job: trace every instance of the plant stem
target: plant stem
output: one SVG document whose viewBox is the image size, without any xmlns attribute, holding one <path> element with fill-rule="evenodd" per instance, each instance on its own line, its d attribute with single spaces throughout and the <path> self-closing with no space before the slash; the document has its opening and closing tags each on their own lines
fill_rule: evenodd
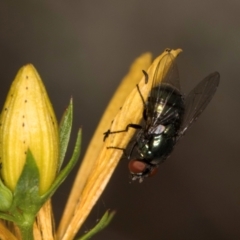
<svg viewBox="0 0 240 240">
<path fill-rule="evenodd" d="M 31 224 L 27 226 L 26 225 L 22 226 L 18 225 L 19 228 L 21 233 L 22 240 L 34 240 L 33 233 L 33 224 Z"/>
</svg>

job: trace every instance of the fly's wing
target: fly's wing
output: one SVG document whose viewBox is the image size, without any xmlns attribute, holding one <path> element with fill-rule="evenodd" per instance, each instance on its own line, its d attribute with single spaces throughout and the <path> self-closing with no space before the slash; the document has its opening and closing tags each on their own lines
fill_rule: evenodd
<svg viewBox="0 0 240 240">
<path fill-rule="evenodd" d="M 152 89 L 155 87 L 159 86 L 159 91 L 161 87 L 161 84 L 168 84 L 180 91 L 180 83 L 178 70 L 175 58 L 173 56 L 171 53 L 171 51 L 168 51 L 168 52 L 159 62 L 155 70 L 154 77 L 153 75 Z"/>
<path fill-rule="evenodd" d="M 156 67 L 153 77 L 152 85 L 147 104 L 146 109 L 147 115 L 150 120 L 151 118 L 151 125 L 155 125 L 157 124 L 156 120 L 160 117 L 162 110 L 156 118 L 156 110 L 159 104 L 159 100 L 164 100 L 164 106 L 167 105 L 167 102 L 174 90 L 178 90 L 180 93 L 180 84 L 178 70 L 176 62 L 170 51 L 161 59 Z M 166 96 L 166 92 L 162 90 L 166 85 L 171 86 L 170 90 L 167 94 L 167 98 Z"/>
<path fill-rule="evenodd" d="M 189 94 L 186 98 L 185 101 L 185 112 L 179 135 L 180 138 L 185 132 L 192 124 L 198 117 L 206 107 L 211 100 L 215 93 L 219 84 L 220 80 L 220 74 L 217 72 L 215 72 L 210 74 L 199 83 Z"/>
</svg>

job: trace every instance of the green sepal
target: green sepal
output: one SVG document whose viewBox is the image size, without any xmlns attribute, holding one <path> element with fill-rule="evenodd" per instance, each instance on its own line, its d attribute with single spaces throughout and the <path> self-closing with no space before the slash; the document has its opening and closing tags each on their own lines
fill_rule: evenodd
<svg viewBox="0 0 240 240">
<path fill-rule="evenodd" d="M 65 156 L 68 145 L 69 142 L 72 125 L 73 113 L 73 107 L 72 98 L 68 107 L 65 111 L 59 125 L 59 135 L 60 153 L 59 158 L 58 171 L 60 170 Z"/>
<path fill-rule="evenodd" d="M 50 198 L 56 190 L 66 178 L 70 172 L 76 164 L 78 160 L 80 155 L 81 143 L 81 129 L 79 129 L 77 136 L 77 138 L 72 156 L 70 160 L 66 166 L 60 171 L 57 177 L 53 183 L 48 191 L 43 195 L 41 197 L 43 200 L 46 199 Z"/>
<path fill-rule="evenodd" d="M 106 227 L 108 226 L 108 225 L 112 220 L 116 212 L 114 211 L 110 212 L 110 210 L 108 210 L 108 212 L 107 210 L 101 219 L 97 224 L 97 225 L 84 235 L 78 239 L 76 240 L 87 240 L 91 238 L 96 234 L 102 230 Z"/>
<path fill-rule="evenodd" d="M 0 211 L 5 211 L 9 209 L 12 204 L 13 196 L 11 190 L 6 187 L 3 183 L 1 179 L 0 180 Z"/>
<path fill-rule="evenodd" d="M 32 224 L 35 216 L 42 205 L 42 200 L 39 195 L 39 172 L 34 158 L 30 150 L 28 150 L 26 158 L 26 162 L 23 169 L 13 193 L 13 200 L 11 206 L 5 214 L 0 214 L 0 217 L 5 218 L 3 219 L 14 221 L 18 226 L 23 224 L 27 225 Z M 9 213 L 10 218 L 6 217 Z"/>
<path fill-rule="evenodd" d="M 33 216 L 33 219 L 40 208 L 42 204 L 42 201 L 39 195 L 39 171 L 34 158 L 30 150 L 28 150 L 26 160 L 24 167 L 17 184 L 13 193 L 14 197 L 13 203 L 13 207 L 15 207 L 25 214 Z"/>
<path fill-rule="evenodd" d="M 16 186 L 13 195 L 13 199 L 12 204 L 8 211 L 4 213 L 0 213 L 0 218 L 7 220 L 12 221 L 19 227 L 22 234 L 22 239 L 33 239 L 33 234 L 32 232 L 34 220 L 37 213 L 43 204 L 43 202 L 39 195 L 39 172 L 34 158 L 30 150 L 28 150 L 25 164 Z"/>
</svg>

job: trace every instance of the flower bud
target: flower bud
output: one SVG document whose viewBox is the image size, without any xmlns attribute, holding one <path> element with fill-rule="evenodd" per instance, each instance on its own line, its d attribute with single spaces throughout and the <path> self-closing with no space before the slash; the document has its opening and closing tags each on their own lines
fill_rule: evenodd
<svg viewBox="0 0 240 240">
<path fill-rule="evenodd" d="M 10 89 L 0 117 L 0 149 L 1 177 L 6 186 L 11 190 L 14 191 L 15 187 L 22 172 L 26 159 L 27 150 L 30 149 L 39 170 L 40 179 L 39 188 L 39 194 L 41 195 L 47 191 L 55 178 L 57 172 L 59 152 L 59 142 L 57 121 L 46 91 L 41 79 L 33 65 L 29 64 L 20 69 Z"/>
</svg>

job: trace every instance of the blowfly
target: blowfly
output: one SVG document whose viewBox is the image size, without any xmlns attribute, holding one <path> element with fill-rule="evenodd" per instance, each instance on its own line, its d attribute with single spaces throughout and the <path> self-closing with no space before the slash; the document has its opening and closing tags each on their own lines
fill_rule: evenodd
<svg viewBox="0 0 240 240">
<path fill-rule="evenodd" d="M 139 88 L 137 84 L 137 88 L 144 105 L 143 118 L 143 124 L 130 124 L 126 126 L 126 129 L 118 131 L 108 131 L 104 133 L 104 140 L 111 134 L 128 131 L 129 127 L 139 130 L 133 140 L 133 143 L 127 156 L 130 161 L 128 165 L 132 180 L 138 180 L 142 182 L 144 178 L 154 175 L 159 165 L 169 156 L 178 140 L 184 135 L 186 131 L 199 116 L 211 100 L 216 91 L 220 81 L 220 76 L 218 72 L 211 73 L 200 82 L 185 98 L 181 92 L 177 66 L 170 50 L 168 52 L 159 62 L 154 73 L 150 93 L 146 102 L 144 101 Z M 160 67 L 164 66 L 164 62 L 171 60 L 170 70 L 164 75 L 160 73 Z M 148 74 L 143 71 L 146 84 L 148 81 Z M 123 150 L 126 155 L 126 150 L 116 147 L 109 147 Z M 162 77 L 161 81 L 158 79 Z"/>
</svg>

